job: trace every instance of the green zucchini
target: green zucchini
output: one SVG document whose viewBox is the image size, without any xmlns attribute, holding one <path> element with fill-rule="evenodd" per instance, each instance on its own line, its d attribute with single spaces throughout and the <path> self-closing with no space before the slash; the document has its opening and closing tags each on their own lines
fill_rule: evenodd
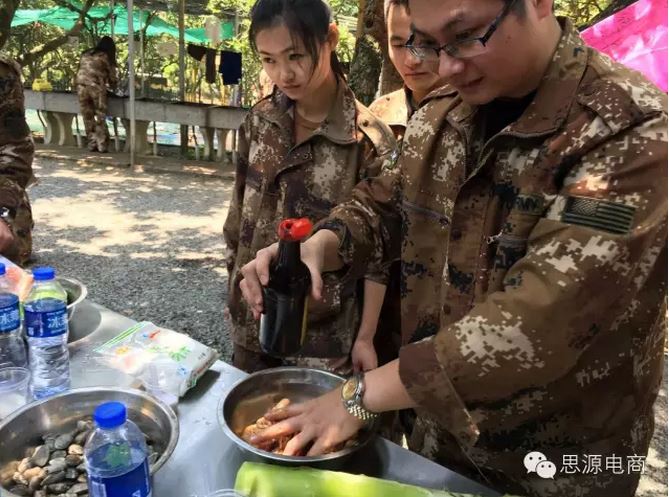
<svg viewBox="0 0 669 497">
<path fill-rule="evenodd" d="M 247 497 L 476 497 L 466 494 L 453 493 L 441 490 L 434 490 L 366 476 L 302 467 L 296 468 L 248 462 L 244 462 L 236 475 L 235 490 Z"/>
</svg>

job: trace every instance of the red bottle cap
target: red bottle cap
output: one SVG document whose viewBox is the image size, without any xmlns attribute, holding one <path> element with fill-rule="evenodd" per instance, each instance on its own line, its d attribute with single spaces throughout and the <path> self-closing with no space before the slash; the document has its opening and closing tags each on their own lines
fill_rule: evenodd
<svg viewBox="0 0 669 497">
<path fill-rule="evenodd" d="M 310 220 L 306 218 L 302 218 L 298 219 L 286 219 L 281 222 L 278 229 L 278 234 L 281 239 L 287 241 L 301 241 L 311 233 L 313 226 Z"/>
</svg>

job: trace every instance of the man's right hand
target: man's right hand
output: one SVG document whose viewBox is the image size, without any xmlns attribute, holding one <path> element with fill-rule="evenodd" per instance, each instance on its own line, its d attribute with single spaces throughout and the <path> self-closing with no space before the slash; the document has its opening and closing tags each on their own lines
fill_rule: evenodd
<svg viewBox="0 0 669 497">
<path fill-rule="evenodd" d="M 263 309 L 263 299 L 262 288 L 268 284 L 269 280 L 270 265 L 278 253 L 278 242 L 266 248 L 259 250 L 256 254 L 256 258 L 241 268 L 243 278 L 240 282 L 240 286 L 243 296 L 253 313 L 255 319 L 259 319 Z M 323 284 L 321 274 L 323 272 L 325 255 L 327 251 L 327 244 L 332 242 L 333 233 L 322 229 L 301 245 L 301 258 L 310 271 L 312 297 L 317 300 L 321 300 Z"/>
<path fill-rule="evenodd" d="M 8 224 L 1 220 L 0 221 L 0 253 L 5 253 L 5 251 L 11 247 L 15 240 L 14 234 Z"/>
</svg>

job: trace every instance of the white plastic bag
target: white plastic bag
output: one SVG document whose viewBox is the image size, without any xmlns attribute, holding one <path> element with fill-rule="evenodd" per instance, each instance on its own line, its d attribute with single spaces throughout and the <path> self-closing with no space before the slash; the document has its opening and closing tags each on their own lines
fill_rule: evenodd
<svg viewBox="0 0 669 497">
<path fill-rule="evenodd" d="M 161 361 L 168 357 L 178 365 L 175 372 L 170 374 L 173 378 L 174 386 L 168 389 L 182 397 L 211 366 L 219 358 L 219 354 L 213 349 L 183 334 L 167 329 L 161 328 L 150 322 L 140 322 L 94 350 L 103 356 L 108 365 L 125 373 L 140 379 L 143 373 L 148 370 L 147 365 L 154 361 Z"/>
</svg>

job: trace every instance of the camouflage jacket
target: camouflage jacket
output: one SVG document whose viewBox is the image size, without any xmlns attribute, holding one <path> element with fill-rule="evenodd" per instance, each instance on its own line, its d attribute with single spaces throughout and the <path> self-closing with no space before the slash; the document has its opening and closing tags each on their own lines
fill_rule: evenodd
<svg viewBox="0 0 669 497">
<path fill-rule="evenodd" d="M 402 139 L 409 119 L 414 110 L 411 105 L 409 89 L 403 86 L 403 88 L 382 96 L 377 99 L 370 105 L 369 110 L 390 127 L 398 140 Z"/>
<path fill-rule="evenodd" d="M 258 351 L 258 326 L 242 299 L 239 287 L 240 268 L 255 257 L 257 251 L 277 241 L 276 227 L 282 218 L 306 217 L 315 222 L 327 216 L 334 206 L 348 199 L 353 188 L 361 180 L 379 173 L 383 157 L 392 153 L 395 143 L 391 130 L 371 114 L 368 109 L 355 100 L 353 93 L 344 82 L 340 82 L 335 103 L 327 118 L 308 140 L 296 145 L 294 141 L 293 105 L 289 99 L 278 90 L 255 105 L 249 113 L 239 133 L 239 158 L 233 195 L 224 229 L 224 236 L 228 250 L 226 260 L 230 283 L 228 301 L 233 324 L 233 341 L 247 348 Z M 329 275 L 325 282 L 323 301 L 309 303 L 308 338 L 301 355 L 307 357 L 342 357 L 348 355 L 359 323 L 358 282 L 342 283 L 336 275 Z M 381 272 L 365 276 L 385 283 L 387 275 Z"/>
<path fill-rule="evenodd" d="M 117 78 L 116 67 L 111 64 L 106 54 L 102 52 L 93 52 L 89 50 L 82 54 L 76 78 L 76 86 L 89 86 L 96 87 L 101 91 L 107 91 L 107 89 L 114 89 L 118 82 Z"/>
<path fill-rule="evenodd" d="M 16 247 L 6 254 L 10 259 L 20 264 L 24 263 L 30 255 L 31 245 L 31 232 L 33 225 L 31 209 L 26 189 L 34 180 L 32 165 L 34 150 L 34 143 L 25 116 L 23 88 L 21 80 L 21 70 L 17 63 L 12 60 L 0 57 L 0 207 L 8 208 L 10 212 L 9 224 L 17 240 Z"/>
<path fill-rule="evenodd" d="M 401 140 L 405 132 L 408 121 L 422 103 L 420 103 L 416 106 L 412 102 L 411 90 L 405 87 L 382 96 L 377 99 L 370 105 L 369 110 L 378 117 L 392 129 L 397 140 Z M 455 95 L 455 91 L 444 88 L 440 88 L 434 92 L 442 97 Z M 429 96 L 424 101 L 429 100 Z"/>
<path fill-rule="evenodd" d="M 563 35 L 533 101 L 521 117 L 483 144 L 484 112 L 459 100 L 435 96 L 412 117 L 398 162 L 385 165 L 381 176 L 356 188 L 354 200 L 336 209 L 322 226 L 339 232 L 340 253 L 353 277 L 364 269 L 365 261 L 393 258 L 402 253 L 402 326 L 414 340 L 400 350 L 400 376 L 420 413 L 409 446 L 444 464 L 476 473 L 501 490 L 530 495 L 632 496 L 640 475 L 618 475 L 603 469 L 601 473 L 569 475 L 560 469 L 566 456 L 576 455 L 579 464 L 587 454 L 626 457 L 645 454 L 653 431 L 652 407 L 662 376 L 667 265 L 667 97 L 643 77 L 585 46 L 570 23 L 563 20 Z M 540 451 L 559 468 L 554 479 L 543 479 L 527 472 L 522 459 L 530 451 Z"/>
</svg>

